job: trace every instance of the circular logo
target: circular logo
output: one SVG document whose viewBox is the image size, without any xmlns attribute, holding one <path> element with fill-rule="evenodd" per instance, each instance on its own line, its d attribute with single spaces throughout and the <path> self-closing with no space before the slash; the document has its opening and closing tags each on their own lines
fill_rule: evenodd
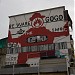
<svg viewBox="0 0 75 75">
<path fill-rule="evenodd" d="M 30 19 L 32 27 L 38 28 L 42 26 L 43 26 L 44 20 L 43 22 L 43 18 L 46 16 L 40 15 L 42 14 L 35 12 L 37 13 L 34 13 Z"/>
<path fill-rule="evenodd" d="M 32 27 L 38 28 L 42 26 L 43 24 L 43 19 L 39 18 L 35 18 L 32 22 Z"/>
</svg>

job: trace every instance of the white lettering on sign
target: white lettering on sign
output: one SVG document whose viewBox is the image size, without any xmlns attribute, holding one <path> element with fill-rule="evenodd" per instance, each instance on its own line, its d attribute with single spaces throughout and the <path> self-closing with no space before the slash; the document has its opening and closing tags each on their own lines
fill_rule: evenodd
<svg viewBox="0 0 75 75">
<path fill-rule="evenodd" d="M 17 64 L 18 54 L 6 54 L 6 65 Z"/>
<path fill-rule="evenodd" d="M 27 40 L 27 42 L 31 43 L 42 42 L 47 40 L 48 39 L 47 36 L 31 36 L 33 37 L 29 37 Z"/>
</svg>

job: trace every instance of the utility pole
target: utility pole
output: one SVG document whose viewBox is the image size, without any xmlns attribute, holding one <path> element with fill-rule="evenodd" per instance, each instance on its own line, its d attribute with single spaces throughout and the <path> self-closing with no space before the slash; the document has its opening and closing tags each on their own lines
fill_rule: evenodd
<svg viewBox="0 0 75 75">
<path fill-rule="evenodd" d="M 15 65 L 13 63 L 13 75 L 14 75 L 14 67 Z"/>
<path fill-rule="evenodd" d="M 67 54 L 66 58 L 67 70 L 67 75 L 69 75 L 69 69 L 70 65 L 69 62 L 69 58 Z"/>
<path fill-rule="evenodd" d="M 38 75 L 40 75 L 40 60 L 39 58 L 38 67 Z"/>
</svg>

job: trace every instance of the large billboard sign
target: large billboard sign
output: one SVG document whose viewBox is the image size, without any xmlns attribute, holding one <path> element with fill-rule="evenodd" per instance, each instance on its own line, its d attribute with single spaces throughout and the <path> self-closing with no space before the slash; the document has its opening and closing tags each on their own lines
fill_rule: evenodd
<svg viewBox="0 0 75 75">
<path fill-rule="evenodd" d="M 15 49 L 16 47 L 20 47 L 20 48 L 22 47 L 23 52 L 32 52 L 37 51 L 35 52 L 40 51 L 38 52 L 43 51 L 51 50 L 52 52 L 56 52 L 55 50 L 59 49 L 59 50 L 63 48 L 63 47 L 68 45 L 69 44 L 65 44 L 70 41 L 69 33 L 68 22 L 69 21 L 65 21 L 64 18 L 64 14 L 65 8 L 63 7 L 59 7 L 57 8 L 50 9 L 39 11 L 33 12 L 19 15 L 11 16 L 10 17 L 9 29 L 8 40 L 8 46 L 9 48 L 13 48 Z M 20 50 L 22 49 L 17 48 Z M 67 49 L 67 47 L 64 48 Z M 60 53 L 61 54 L 63 51 Z M 18 52 L 20 52 L 19 50 Z M 55 55 L 54 53 L 53 55 Z"/>
<path fill-rule="evenodd" d="M 42 44 L 55 43 L 59 37 L 63 36 L 67 36 L 69 35 L 68 30 L 68 23 L 66 22 L 64 22 L 64 7 L 62 7 L 58 8 L 49 10 L 39 11 L 31 13 L 19 15 L 17 16 L 10 17 L 10 21 L 9 30 L 8 42 L 13 42 L 18 43 L 22 46 L 20 47 L 29 46 Z"/>
</svg>

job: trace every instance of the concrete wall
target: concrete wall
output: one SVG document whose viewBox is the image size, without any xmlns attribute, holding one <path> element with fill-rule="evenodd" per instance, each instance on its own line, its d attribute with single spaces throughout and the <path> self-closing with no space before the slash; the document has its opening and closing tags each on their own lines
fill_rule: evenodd
<svg viewBox="0 0 75 75">
<path fill-rule="evenodd" d="M 66 60 L 65 59 L 57 58 L 59 59 L 55 58 L 57 59 L 50 59 L 40 60 L 40 67 L 39 65 L 40 72 L 58 72 L 67 71 L 67 67 Z"/>
<path fill-rule="evenodd" d="M 70 75 L 75 75 L 75 67 L 70 67 Z"/>
<path fill-rule="evenodd" d="M 7 56 L 3 55 L 0 55 L 0 68 L 3 66 L 5 66 L 5 57 Z"/>
<path fill-rule="evenodd" d="M 45 59 L 45 60 L 40 60 L 39 64 L 41 65 L 39 67 L 14 67 L 14 72 L 15 74 L 24 74 L 25 75 L 26 74 L 27 75 L 27 74 L 30 74 L 30 75 L 37 75 L 38 73 L 41 73 L 41 75 L 43 75 L 44 74 L 44 75 L 47 75 L 47 74 L 50 75 L 51 72 L 53 74 L 53 73 L 57 73 L 56 75 L 65 75 L 65 74 L 61 74 L 61 73 L 63 73 L 63 72 L 67 72 L 67 66 L 65 61 L 65 59 L 59 59 L 59 60 L 58 59 Z M 10 68 L 2 68 L 2 69 L 0 69 L 0 74 L 2 75 L 2 74 L 12 74 L 13 73 L 13 67 Z M 60 74 L 58 74 L 59 72 Z M 55 61 L 57 61 L 55 62 Z M 45 74 L 45 73 L 47 73 Z M 49 73 L 49 74 L 48 74 Z"/>
</svg>

